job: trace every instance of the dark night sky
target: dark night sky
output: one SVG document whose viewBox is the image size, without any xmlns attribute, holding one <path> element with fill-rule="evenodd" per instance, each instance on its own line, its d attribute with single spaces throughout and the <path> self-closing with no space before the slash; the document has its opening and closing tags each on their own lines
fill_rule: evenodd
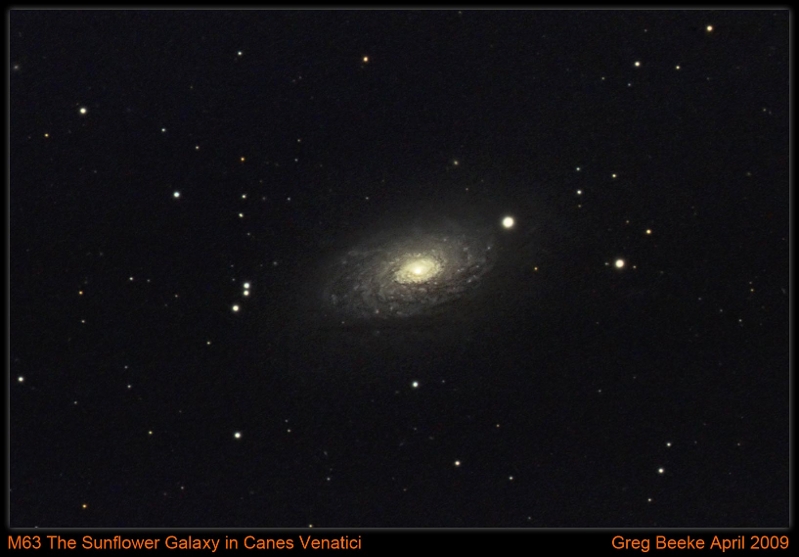
<svg viewBox="0 0 799 557">
<path fill-rule="evenodd" d="M 789 525 L 789 355 L 788 11 L 10 11 L 10 463 L 11 526 L 540 527 L 776 527 Z M 404 285 L 399 270 L 411 257 L 440 262 L 440 274 Z"/>
</svg>

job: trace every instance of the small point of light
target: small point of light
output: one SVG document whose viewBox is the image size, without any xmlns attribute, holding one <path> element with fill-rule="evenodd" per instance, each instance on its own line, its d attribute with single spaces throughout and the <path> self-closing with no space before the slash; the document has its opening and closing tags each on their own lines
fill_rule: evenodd
<svg viewBox="0 0 799 557">
<path fill-rule="evenodd" d="M 663 468 L 658 468 L 657 472 L 659 473 L 657 474 L 661 474 L 661 475 L 665 473 L 665 469 Z"/>
<path fill-rule="evenodd" d="M 245 157 L 241 156 L 243 157 L 240 157 L 240 161 L 243 162 L 245 162 L 246 158 L 245 160 Z"/>
<path fill-rule="evenodd" d="M 617 174 L 614 173 L 610 176 L 614 179 L 617 178 Z"/>
<path fill-rule="evenodd" d="M 241 432 L 235 432 L 234 434 L 234 438 L 236 439 L 240 439 L 242 435 Z"/>
<path fill-rule="evenodd" d="M 149 430 L 148 433 L 148 435 L 153 435 L 153 431 L 151 430 Z"/>
<path fill-rule="evenodd" d="M 164 133 L 166 133 L 167 129 L 165 128 L 161 128 L 161 132 Z"/>
<path fill-rule="evenodd" d="M 714 29 L 712 25 L 708 25 L 706 28 L 707 33 L 708 32 L 712 32 Z"/>
<path fill-rule="evenodd" d="M 651 235 L 652 234 L 652 230 L 650 229 L 646 229 L 645 233 L 648 235 Z"/>
<path fill-rule="evenodd" d="M 457 460 L 455 461 L 454 462 L 454 466 L 459 467 L 461 465 L 461 461 Z"/>
<path fill-rule="evenodd" d="M 245 282 L 243 285 L 243 288 L 246 289 L 250 289 L 250 284 L 249 282 Z"/>
<path fill-rule="evenodd" d="M 459 166 L 459 161 L 457 160 L 453 160 L 453 166 Z"/>
<path fill-rule="evenodd" d="M 364 63 L 368 63 L 369 61 L 369 57 L 367 56 L 363 56 L 362 60 Z"/>
<path fill-rule="evenodd" d="M 675 70 L 679 70 L 681 69 L 680 65 L 676 65 L 675 68 Z"/>
<path fill-rule="evenodd" d="M 579 189 L 575 191 L 577 195 L 582 195 L 583 193 L 584 192 L 580 189 Z"/>
<path fill-rule="evenodd" d="M 240 306 L 238 305 L 233 305 L 231 309 L 232 309 L 233 312 L 238 312 L 240 310 Z"/>
<path fill-rule="evenodd" d="M 244 216 L 244 214 L 242 213 L 238 213 L 238 217 L 241 218 L 245 217 Z"/>
<path fill-rule="evenodd" d="M 248 290 L 244 290 L 243 292 L 243 296 L 249 296 L 250 292 Z"/>
<path fill-rule="evenodd" d="M 82 115 L 88 114 L 87 113 L 88 111 L 86 107 L 82 107 L 79 109 L 79 113 Z"/>
<path fill-rule="evenodd" d="M 196 145 L 195 148 L 195 150 L 200 150 L 200 146 L 198 145 Z"/>
<path fill-rule="evenodd" d="M 44 137 L 47 138 L 49 138 L 49 133 L 44 133 Z"/>
<path fill-rule="evenodd" d="M 640 61 L 636 61 L 635 63 L 634 61 L 634 65 L 635 67 L 639 67 L 641 66 L 641 62 Z"/>
<path fill-rule="evenodd" d="M 504 228 L 509 229 L 513 227 L 515 223 L 514 219 L 509 216 L 507 216 L 503 219 L 502 224 Z"/>
<path fill-rule="evenodd" d="M 616 268 L 623 268 L 625 264 L 625 261 L 622 259 L 617 259 L 615 263 Z"/>
<path fill-rule="evenodd" d="M 175 198 L 179 198 L 181 195 L 179 191 L 175 191 L 174 193 L 173 191 L 173 197 Z"/>
<path fill-rule="evenodd" d="M 514 476 L 510 475 L 508 479 L 511 481 L 515 480 L 514 479 Z"/>
<path fill-rule="evenodd" d="M 19 376 L 18 378 L 18 382 L 24 382 L 24 378 L 23 376 Z"/>
<path fill-rule="evenodd" d="M 83 503 L 82 506 L 83 509 L 85 509 L 89 506 L 85 503 Z"/>
<path fill-rule="evenodd" d="M 411 384 L 412 387 L 414 388 L 418 388 L 419 386 L 419 382 L 417 381 L 413 381 Z"/>
<path fill-rule="evenodd" d="M 242 51 L 238 51 L 237 53 L 237 57 L 238 55 L 239 57 L 243 55 L 243 52 Z"/>
<path fill-rule="evenodd" d="M 666 446 L 669 447 L 673 446 L 672 445 L 672 443 L 670 442 L 666 442 Z"/>
</svg>

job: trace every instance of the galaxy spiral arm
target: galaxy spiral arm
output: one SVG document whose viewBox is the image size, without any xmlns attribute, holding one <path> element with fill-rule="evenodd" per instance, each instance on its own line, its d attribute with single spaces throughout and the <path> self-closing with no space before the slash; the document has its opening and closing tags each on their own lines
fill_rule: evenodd
<svg viewBox="0 0 799 557">
<path fill-rule="evenodd" d="M 322 304 L 342 320 L 373 321 L 387 321 L 434 314 L 475 290 L 485 275 L 490 272 L 495 262 L 494 239 L 489 230 L 469 227 L 447 219 L 438 222 L 428 223 L 426 227 L 392 228 L 369 238 L 348 250 L 331 263 L 322 295 Z"/>
</svg>

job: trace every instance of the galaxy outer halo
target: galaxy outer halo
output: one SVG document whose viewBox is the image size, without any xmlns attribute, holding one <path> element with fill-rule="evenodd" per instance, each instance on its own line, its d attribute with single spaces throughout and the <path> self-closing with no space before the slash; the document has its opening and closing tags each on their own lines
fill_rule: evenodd
<svg viewBox="0 0 799 557">
<path fill-rule="evenodd" d="M 491 270 L 494 264 L 494 236 L 487 230 L 458 223 L 448 220 L 424 225 L 394 228 L 361 241 L 333 260 L 325 274 L 327 278 L 323 291 L 323 305 L 339 320 L 373 321 L 400 320 L 411 317 L 437 314 L 478 288 L 482 280 Z M 429 275 L 417 281 L 406 267 L 415 261 L 423 261 L 432 269 Z"/>
</svg>

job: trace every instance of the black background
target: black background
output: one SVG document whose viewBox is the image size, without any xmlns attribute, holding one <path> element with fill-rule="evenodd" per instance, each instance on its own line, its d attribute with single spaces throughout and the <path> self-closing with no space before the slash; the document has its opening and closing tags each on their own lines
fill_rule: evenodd
<svg viewBox="0 0 799 557">
<path fill-rule="evenodd" d="M 18 527 L 785 527 L 788 522 L 788 11 L 11 11 L 10 16 L 10 277 L 11 526 Z M 456 209 L 496 224 L 497 267 L 474 294 L 428 320 L 343 324 L 322 298 L 329 262 L 389 227 L 410 225 L 409 215 Z M 498 224 L 509 213 L 518 221 L 511 231 Z"/>
</svg>

